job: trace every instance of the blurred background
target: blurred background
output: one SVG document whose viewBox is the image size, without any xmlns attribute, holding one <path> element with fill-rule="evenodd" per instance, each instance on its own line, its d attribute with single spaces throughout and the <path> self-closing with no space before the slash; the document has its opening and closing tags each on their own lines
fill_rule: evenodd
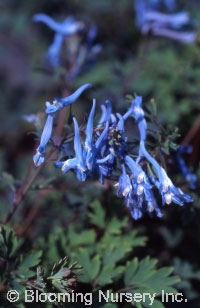
<svg viewBox="0 0 200 308">
<path fill-rule="evenodd" d="M 35 126 L 23 119 L 23 115 L 38 114 L 43 115 L 46 100 L 51 102 L 55 96 L 62 97 L 62 84 L 61 79 L 62 71 L 58 70 L 44 69 L 44 59 L 46 51 L 53 39 L 53 31 L 41 23 L 33 23 L 32 16 L 38 13 L 45 13 L 60 22 L 70 15 L 85 23 L 86 29 L 95 24 L 97 28 L 95 43 L 101 44 L 102 48 L 95 61 L 87 65 L 84 69 L 72 82 L 72 90 L 85 83 L 92 83 L 93 87 L 88 93 L 83 95 L 73 107 L 73 112 L 80 121 L 90 110 L 93 97 L 96 97 L 98 107 L 107 99 L 111 99 L 114 111 L 125 112 L 129 104 L 125 95 L 136 93 L 143 96 L 144 105 L 150 120 L 153 107 L 160 124 L 168 134 L 175 135 L 173 142 L 178 144 L 188 143 L 193 145 L 193 152 L 185 157 L 187 164 L 192 171 L 199 175 L 200 132 L 200 46 L 197 39 L 194 43 L 186 44 L 165 37 L 148 34 L 144 36 L 136 26 L 136 14 L 132 0 L 115 1 L 111 0 L 92 1 L 68 0 L 40 0 L 30 1 L 0 0 L 0 121 L 1 125 L 0 136 L 0 168 L 2 173 L 0 188 L 0 215 L 2 220 L 10 210 L 15 189 L 22 181 L 37 144 L 37 135 Z M 200 206 L 199 189 L 192 191 L 182 177 L 173 159 L 173 154 L 166 144 L 163 145 L 168 172 L 175 183 L 195 198 L 194 204 L 182 208 L 173 205 L 164 209 L 164 219 L 159 219 L 146 217 L 139 221 L 134 222 L 124 208 L 123 201 L 116 198 L 111 184 L 103 188 L 93 184 L 86 186 L 77 182 L 71 173 L 64 177 L 50 167 L 45 169 L 13 219 L 11 224 L 19 236 L 24 237 L 24 247 L 40 247 L 50 233 L 54 242 L 59 228 L 65 229 L 71 221 L 81 232 L 88 224 L 88 207 L 95 200 L 100 200 L 108 219 L 114 216 L 127 218 L 127 230 L 138 229 L 148 240 L 146 246 L 137 250 L 137 256 L 142 257 L 149 255 L 158 259 L 161 266 L 170 265 L 175 266 L 175 271 L 183 280 L 177 287 L 184 292 L 190 303 L 182 304 L 182 307 L 200 307 L 200 236 Z M 194 21 L 193 27 L 197 33 L 200 26 L 200 1 L 179 0 L 178 10 L 187 10 Z M 52 251 L 48 255 L 54 260 L 58 255 L 63 258 L 63 253 Z M 52 185 L 48 193 L 40 188 Z M 32 208 L 36 201 L 36 211 L 32 213 Z M 37 205 L 38 193 L 41 202 Z M 165 307 L 176 307 L 175 303 L 171 305 Z M 152 145 L 156 144 L 156 140 L 152 140 Z"/>
</svg>

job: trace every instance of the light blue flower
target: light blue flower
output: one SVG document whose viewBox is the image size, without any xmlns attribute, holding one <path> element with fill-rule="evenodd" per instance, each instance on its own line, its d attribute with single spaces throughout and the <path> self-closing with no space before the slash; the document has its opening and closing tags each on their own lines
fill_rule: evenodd
<svg viewBox="0 0 200 308">
<path fill-rule="evenodd" d="M 57 32 L 54 36 L 54 38 L 53 42 L 48 49 L 47 56 L 47 58 L 50 64 L 52 64 L 52 66 L 56 67 L 60 65 L 60 56 L 63 43 L 64 37 L 62 34 L 58 33 Z"/>
<path fill-rule="evenodd" d="M 33 21 L 37 22 L 41 22 L 45 24 L 52 30 L 55 32 L 53 43 L 50 46 L 47 53 L 47 58 L 50 64 L 54 67 L 56 67 L 60 65 L 61 50 L 64 42 L 65 37 L 72 35 L 79 31 L 84 27 L 83 23 L 77 21 L 72 17 L 71 16 L 66 18 L 63 22 L 59 23 L 55 21 L 49 16 L 45 14 L 37 14 L 33 16 Z"/>
<path fill-rule="evenodd" d="M 79 97 L 86 89 L 91 88 L 92 85 L 90 84 L 85 84 L 78 89 L 72 94 L 71 95 L 64 98 L 55 98 L 53 104 L 48 103 L 47 105 L 46 112 L 48 114 L 52 114 L 63 108 L 68 106 L 75 102 Z"/>
<path fill-rule="evenodd" d="M 44 161 L 46 149 L 47 144 L 50 138 L 51 138 L 53 125 L 53 115 L 48 115 L 43 131 L 41 136 L 40 143 L 39 147 L 37 148 L 36 153 L 33 157 L 34 164 L 37 166 L 40 166 Z"/>
<path fill-rule="evenodd" d="M 69 170 L 74 169 L 76 172 L 77 178 L 81 181 L 85 181 L 86 179 L 86 173 L 87 169 L 84 160 L 83 155 L 83 151 L 81 143 L 79 127 L 78 128 L 78 124 L 75 118 L 73 118 L 74 124 L 74 128 L 75 134 L 74 139 L 74 143 L 75 157 L 71 159 L 67 159 L 66 161 L 62 162 L 56 162 L 55 166 L 62 169 L 63 173 L 67 173 Z"/>
<path fill-rule="evenodd" d="M 122 197 L 129 197 L 132 191 L 132 186 L 131 181 L 129 176 L 126 172 L 126 169 L 124 164 L 121 165 L 122 173 L 121 175 L 120 175 L 118 183 L 115 185 L 117 188 L 117 193 L 116 191 L 117 196 Z"/>
<path fill-rule="evenodd" d="M 78 22 L 72 17 L 71 16 L 65 19 L 64 22 L 59 23 L 59 22 L 54 21 L 51 17 L 45 14 L 40 13 L 33 16 L 33 21 L 37 22 L 41 22 L 45 24 L 52 30 L 57 33 L 59 33 L 65 36 L 73 34 L 83 28 L 83 24 L 79 22 Z"/>
<path fill-rule="evenodd" d="M 136 14 L 136 25 L 144 35 L 150 32 L 154 35 L 157 35 L 170 38 L 184 43 L 193 43 L 196 41 L 197 37 L 196 31 L 181 31 L 182 28 L 193 23 L 190 18 L 188 12 L 185 11 L 175 12 L 174 11 L 176 7 L 176 0 L 134 0 L 134 6 Z M 163 13 L 163 7 L 166 8 Z"/>
</svg>

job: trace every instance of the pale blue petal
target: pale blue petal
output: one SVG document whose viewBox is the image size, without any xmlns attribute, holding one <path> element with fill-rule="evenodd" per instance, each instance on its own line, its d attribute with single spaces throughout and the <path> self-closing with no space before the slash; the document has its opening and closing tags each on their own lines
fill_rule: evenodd
<svg viewBox="0 0 200 308">
<path fill-rule="evenodd" d="M 96 149 L 99 149 L 101 144 L 107 136 L 108 132 L 109 125 L 109 121 L 108 123 L 107 121 L 105 127 L 103 131 L 97 140 L 95 144 Z"/>
<path fill-rule="evenodd" d="M 124 119 L 122 115 L 118 113 L 117 114 L 117 115 L 119 119 L 117 126 L 117 128 L 120 132 L 124 133 Z"/>
<path fill-rule="evenodd" d="M 42 14 L 37 14 L 33 16 L 33 21 L 37 22 L 41 22 L 45 24 L 51 29 L 54 31 L 63 35 L 68 35 L 77 31 L 77 30 L 81 27 L 77 24 L 77 28 L 73 28 L 72 25 L 78 23 L 75 20 L 75 19 L 71 17 L 66 18 L 64 22 L 59 23 L 55 21 L 49 16 L 41 13 Z"/>
<path fill-rule="evenodd" d="M 62 167 L 62 169 L 63 173 L 67 173 L 70 169 L 75 169 L 77 166 L 77 159 L 75 158 L 71 158 L 73 159 L 67 159 L 69 160 L 65 161 Z"/>
<path fill-rule="evenodd" d="M 104 124 L 106 117 L 106 107 L 103 105 L 101 105 L 101 108 L 102 112 L 101 117 L 98 123 L 98 126 L 102 126 L 100 125 Z"/>
<path fill-rule="evenodd" d="M 57 66 L 60 64 L 60 57 L 62 45 L 64 40 L 64 36 L 62 34 L 58 33 L 56 33 L 54 37 L 53 43 L 52 44 L 49 48 L 47 54 L 48 61 L 49 61 L 51 65 L 56 67 Z"/>
<path fill-rule="evenodd" d="M 75 137 L 74 138 L 74 147 L 77 160 L 81 162 L 79 163 L 83 163 L 83 155 L 81 141 L 80 137 L 80 133 L 79 129 L 78 124 L 75 118 L 73 118 L 74 124 Z"/>
<path fill-rule="evenodd" d="M 90 150 L 89 151 L 92 149 L 92 144 L 93 128 L 94 117 L 96 105 L 96 100 L 94 99 L 93 101 L 93 105 L 89 115 L 88 121 L 86 129 L 86 135 L 85 146 L 86 150 Z"/>
<path fill-rule="evenodd" d="M 65 107 L 71 104 L 76 101 L 83 92 L 89 88 L 93 87 L 92 86 L 91 84 L 86 84 L 82 86 L 78 89 L 72 94 L 69 96 L 68 97 L 59 99 L 60 98 L 56 98 L 56 102 L 57 101 L 62 104 L 63 107 Z"/>
<path fill-rule="evenodd" d="M 42 147 L 46 147 L 47 144 L 50 138 L 51 138 L 53 125 L 53 117 L 52 115 L 48 115 L 43 131 L 41 137 L 40 146 Z"/>
</svg>

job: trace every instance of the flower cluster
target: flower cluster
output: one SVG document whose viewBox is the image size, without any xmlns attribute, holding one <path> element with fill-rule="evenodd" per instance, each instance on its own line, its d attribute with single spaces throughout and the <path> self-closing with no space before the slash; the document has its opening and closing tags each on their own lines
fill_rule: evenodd
<svg viewBox="0 0 200 308">
<path fill-rule="evenodd" d="M 193 23 L 190 19 L 188 12 L 184 11 L 176 12 L 176 0 L 134 0 L 134 6 L 136 14 L 136 25 L 144 35 L 150 32 L 154 35 L 166 37 L 185 43 L 193 43 L 197 40 L 197 35 L 195 31 L 188 31 L 182 30 L 185 26 L 189 26 L 193 24 Z M 163 13 L 163 8 L 164 10 L 167 13 Z"/>
<path fill-rule="evenodd" d="M 91 25 L 89 29 L 86 31 L 84 23 L 77 20 L 71 16 L 67 17 L 64 21 L 60 23 L 53 20 L 52 18 L 45 14 L 37 14 L 33 16 L 33 21 L 37 22 L 41 22 L 47 25 L 50 29 L 54 31 L 54 38 L 53 42 L 48 49 L 47 56 L 46 56 L 48 64 L 53 67 L 66 66 L 69 72 L 70 70 L 70 76 L 71 78 L 76 76 L 88 62 L 94 61 L 97 54 L 101 50 L 101 46 L 98 44 L 94 44 L 97 34 L 97 30 L 95 25 Z M 78 34 L 83 33 L 86 37 L 85 42 L 83 42 L 81 35 Z"/>
<path fill-rule="evenodd" d="M 133 218 L 138 219 L 142 217 L 144 213 L 150 214 L 155 213 L 158 217 L 162 217 L 162 212 L 156 201 L 154 190 L 156 187 L 161 196 L 163 205 L 172 203 L 173 202 L 181 206 L 186 202 L 193 202 L 192 198 L 182 192 L 180 188 L 175 187 L 166 172 L 150 154 L 147 150 L 145 145 L 146 137 L 147 125 L 142 107 L 142 97 L 137 96 L 133 101 L 127 112 L 123 115 L 119 113 L 115 114 L 112 111 L 112 105 L 110 101 L 106 101 L 104 105 L 101 104 L 102 114 L 96 125 L 94 123 L 96 104 L 96 100 L 94 99 L 85 130 L 80 133 L 80 129 L 75 117 L 73 117 L 74 129 L 74 149 L 75 155 L 66 159 L 61 159 L 55 163 L 55 167 L 60 168 L 63 173 L 67 173 L 70 170 L 74 171 L 79 181 L 85 181 L 94 178 L 98 178 L 103 185 L 105 178 L 118 181 L 115 185 L 117 189 L 116 192 L 117 196 L 124 198 L 126 206 L 130 211 Z M 53 104 L 48 103 L 46 111 L 48 116 L 41 138 L 40 144 L 34 157 L 34 161 L 37 166 L 44 162 L 44 156 L 47 143 L 52 133 L 53 118 L 56 111 L 67 106 L 75 101 L 83 91 L 91 86 L 87 84 L 78 89 L 74 94 L 64 99 L 56 99 Z M 136 160 L 128 147 L 128 139 L 125 135 L 125 123 L 128 118 L 133 118 L 136 122 L 140 133 L 139 152 Z M 153 169 L 154 173 L 149 171 Z M 147 168 L 151 165 L 152 168 Z M 82 137 L 84 132 L 84 139 Z"/>
</svg>

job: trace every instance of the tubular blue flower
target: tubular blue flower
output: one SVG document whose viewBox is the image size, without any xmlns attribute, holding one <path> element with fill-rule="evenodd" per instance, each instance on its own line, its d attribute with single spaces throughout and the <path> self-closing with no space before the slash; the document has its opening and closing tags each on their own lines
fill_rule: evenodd
<svg viewBox="0 0 200 308">
<path fill-rule="evenodd" d="M 106 115 L 106 109 L 105 105 L 102 104 L 101 107 L 102 113 L 99 121 L 97 127 L 103 126 L 101 125 L 105 123 Z"/>
<path fill-rule="evenodd" d="M 150 214 L 154 212 L 152 211 L 155 211 L 157 216 L 157 217 L 161 218 L 163 215 L 159 207 L 152 191 L 153 190 L 147 189 L 144 190 L 144 191 L 146 203 L 147 204 L 147 208 L 146 211 Z"/>
<path fill-rule="evenodd" d="M 46 148 L 48 142 L 51 137 L 52 133 L 53 121 L 53 115 L 48 115 L 43 131 L 41 137 L 40 144 L 36 151 L 36 153 L 33 157 L 34 164 L 37 166 L 40 166 L 44 161 L 45 156 Z"/>
<path fill-rule="evenodd" d="M 99 159 L 96 160 L 97 164 L 103 164 L 108 162 L 109 163 L 113 163 L 114 157 L 115 157 L 113 153 L 109 153 L 106 157 Z"/>
<path fill-rule="evenodd" d="M 60 98 L 55 98 L 53 104 L 48 103 L 47 105 L 46 112 L 48 114 L 52 114 L 63 108 L 68 106 L 75 102 L 79 97 L 86 89 L 91 88 L 92 85 L 90 84 L 85 84 L 75 91 L 74 93 L 67 97 L 59 99 Z"/>
<path fill-rule="evenodd" d="M 47 55 L 47 59 L 52 66 L 57 67 L 60 63 L 60 55 L 63 42 L 64 38 L 63 34 L 57 33 L 54 35 L 54 39 L 53 42 L 48 49 Z"/>
<path fill-rule="evenodd" d="M 122 115 L 118 113 L 117 112 L 117 116 L 119 119 L 117 126 L 117 130 L 121 132 L 122 133 L 124 133 L 125 130 L 124 125 L 124 119 Z"/>
<path fill-rule="evenodd" d="M 161 1 L 147 0 L 134 0 L 134 5 L 136 13 L 136 25 L 144 35 L 150 32 L 155 35 L 158 35 L 166 37 L 177 40 L 184 43 L 193 43 L 196 41 L 197 37 L 196 31 L 177 31 L 186 26 L 192 24 L 188 12 L 184 11 L 174 13 L 176 5 L 176 0 L 165 0 Z M 163 5 L 165 8 L 165 12 L 162 11 Z"/>
<path fill-rule="evenodd" d="M 179 41 L 186 44 L 191 44 L 196 42 L 197 38 L 197 33 L 194 31 L 183 31 L 185 32 L 176 31 L 164 28 L 161 28 L 158 26 L 153 28 L 153 34 L 157 36 L 161 36 L 173 39 L 177 41 Z"/>
<path fill-rule="evenodd" d="M 85 181 L 86 179 L 86 172 L 87 170 L 84 161 L 83 156 L 83 152 L 80 137 L 80 133 L 79 129 L 78 124 L 75 118 L 73 118 L 74 123 L 74 127 L 75 133 L 74 142 L 75 158 L 69 159 L 63 162 L 56 162 L 55 165 L 57 168 L 61 168 L 64 174 L 70 170 L 73 169 L 76 171 L 77 178 L 81 181 Z"/>
<path fill-rule="evenodd" d="M 86 133 L 85 148 L 87 152 L 90 152 L 92 149 L 93 144 L 92 139 L 93 135 L 93 131 L 94 117 L 96 105 L 96 101 L 94 98 L 93 103 L 93 105 L 89 116 L 87 125 L 86 129 Z"/>
<path fill-rule="evenodd" d="M 79 22 L 78 22 L 72 17 L 71 16 L 65 19 L 64 22 L 60 23 L 59 23 L 55 21 L 49 16 L 45 14 L 40 13 L 33 16 L 33 21 L 37 22 L 41 22 L 45 24 L 52 30 L 65 36 L 73 34 L 83 28 L 83 24 Z"/>
<path fill-rule="evenodd" d="M 144 156 L 153 166 L 155 170 L 159 180 L 158 184 L 156 185 L 160 192 L 162 196 L 162 200 L 163 204 L 169 204 L 173 202 L 179 205 L 184 205 L 184 202 L 193 202 L 193 200 L 190 196 L 183 193 L 180 189 L 175 187 L 167 175 L 165 171 L 158 163 L 148 152 L 145 147 L 144 140 L 143 141 L 141 137 L 140 145 L 140 149 L 139 151 L 140 155 Z M 139 129 L 141 130 L 141 126 Z"/>
<path fill-rule="evenodd" d="M 103 131 L 100 135 L 96 141 L 95 146 L 96 149 L 99 150 L 100 150 L 100 147 L 106 138 L 107 138 L 108 134 L 109 123 L 107 121 L 105 127 Z"/>
<path fill-rule="evenodd" d="M 111 122 L 112 124 L 116 124 L 117 120 L 116 116 L 112 113 L 110 117 L 111 118 Z"/>
<path fill-rule="evenodd" d="M 93 133 L 94 117 L 96 105 L 96 101 L 94 98 L 92 108 L 90 112 L 86 129 L 86 137 L 85 142 L 83 155 L 84 155 L 86 165 L 89 170 L 92 170 L 94 162 L 94 146 L 92 138 L 93 138 Z"/>
<path fill-rule="evenodd" d="M 132 187 L 131 182 L 129 175 L 127 175 L 125 166 L 123 163 L 121 167 L 122 169 L 122 174 L 120 175 L 118 183 L 115 185 L 117 188 L 117 196 L 122 197 L 122 196 L 125 197 L 129 196 L 132 191 Z"/>
<path fill-rule="evenodd" d="M 152 190 L 152 186 L 150 183 L 148 178 L 145 173 L 142 169 L 141 166 L 136 163 L 133 159 L 126 155 L 125 160 L 125 161 L 132 173 L 132 179 L 131 181 L 132 185 L 132 189 L 131 193 L 126 199 L 126 206 L 129 208 L 134 219 L 138 219 L 142 217 L 142 214 L 146 212 L 151 215 L 154 211 L 158 217 L 162 217 L 162 215 L 161 211 L 158 206 L 156 201 Z"/>
<path fill-rule="evenodd" d="M 101 117 L 98 123 L 98 127 L 102 126 L 104 124 L 108 121 L 108 122 L 111 121 L 112 107 L 112 105 L 110 101 L 108 100 L 105 101 L 106 107 L 105 105 L 101 105 L 102 113 Z"/>
<path fill-rule="evenodd" d="M 192 197 L 184 193 L 183 192 L 180 188 L 175 187 L 167 175 L 164 169 L 162 168 L 161 167 L 162 175 L 162 180 L 158 181 L 157 179 L 153 178 L 152 179 L 155 185 L 158 189 L 161 194 L 162 198 L 162 202 L 164 206 L 166 204 L 170 204 L 173 202 L 180 206 L 183 206 L 185 202 L 188 203 L 190 203 L 194 201 Z"/>
<path fill-rule="evenodd" d="M 144 117 L 144 112 L 142 108 L 142 98 L 141 96 L 137 96 L 132 102 L 132 103 L 129 109 L 130 114 L 134 117 L 138 125 L 138 126 L 140 133 L 141 140 L 146 140 L 146 132 L 147 126 L 146 121 Z M 125 115 L 126 117 L 126 114 Z"/>
<path fill-rule="evenodd" d="M 63 44 L 64 40 L 67 36 L 72 35 L 83 29 L 84 26 L 83 23 L 77 21 L 72 17 L 71 16 L 66 18 L 63 22 L 59 23 L 53 20 L 52 18 L 45 14 L 37 14 L 33 16 L 33 21 L 37 22 L 41 22 L 45 24 L 52 30 L 55 32 L 54 38 L 53 42 L 49 48 L 47 54 L 47 59 L 50 64 L 54 67 L 55 67 L 59 66 L 61 61 L 60 62 L 61 51 Z"/>
</svg>

